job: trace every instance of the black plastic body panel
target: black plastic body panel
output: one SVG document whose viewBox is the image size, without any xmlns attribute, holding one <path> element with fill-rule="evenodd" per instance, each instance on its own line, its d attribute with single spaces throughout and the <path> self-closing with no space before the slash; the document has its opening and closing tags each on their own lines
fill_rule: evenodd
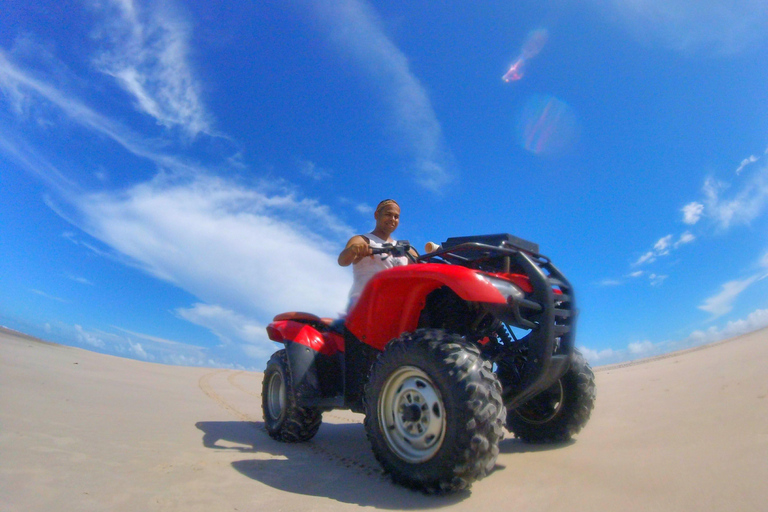
<svg viewBox="0 0 768 512">
<path fill-rule="evenodd" d="M 374 348 L 358 340 L 349 330 L 345 329 L 344 380 L 344 398 L 345 406 L 355 412 L 364 412 L 363 398 L 364 394 L 364 387 L 366 383 L 372 366 L 380 352 Z"/>
</svg>

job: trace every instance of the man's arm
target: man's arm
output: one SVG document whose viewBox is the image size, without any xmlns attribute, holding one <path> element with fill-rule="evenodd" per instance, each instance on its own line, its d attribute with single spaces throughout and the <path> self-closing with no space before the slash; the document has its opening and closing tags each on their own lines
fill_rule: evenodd
<svg viewBox="0 0 768 512">
<path fill-rule="evenodd" d="M 362 236 L 356 235 L 349 240 L 344 250 L 340 254 L 337 260 L 340 266 L 346 266 L 358 262 L 366 256 L 371 256 L 372 252 L 368 243 Z"/>
</svg>

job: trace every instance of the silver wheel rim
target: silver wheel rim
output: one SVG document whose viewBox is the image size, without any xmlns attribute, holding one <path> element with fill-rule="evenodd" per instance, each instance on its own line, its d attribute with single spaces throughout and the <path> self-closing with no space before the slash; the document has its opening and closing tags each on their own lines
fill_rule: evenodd
<svg viewBox="0 0 768 512">
<path fill-rule="evenodd" d="M 268 387 L 267 403 L 269 415 L 273 418 L 278 419 L 282 413 L 285 405 L 285 398 L 286 396 L 284 382 L 282 376 L 279 372 L 274 372 L 269 380 Z"/>
<path fill-rule="evenodd" d="M 398 369 L 387 378 L 378 401 L 379 423 L 387 443 L 391 450 L 400 458 L 410 463 L 419 463 L 429 460 L 440 450 L 444 439 L 446 427 L 445 409 L 440 393 L 426 373 L 416 367 L 406 366 Z"/>
</svg>

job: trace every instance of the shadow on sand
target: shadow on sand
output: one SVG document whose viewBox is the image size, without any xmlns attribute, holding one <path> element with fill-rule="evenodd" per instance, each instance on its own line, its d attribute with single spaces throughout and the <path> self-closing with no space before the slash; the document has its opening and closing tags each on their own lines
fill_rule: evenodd
<svg viewBox="0 0 768 512">
<path fill-rule="evenodd" d="M 409 510 L 428 509 L 453 505 L 469 497 L 470 491 L 446 495 L 430 496 L 398 486 L 382 475 L 381 469 L 375 464 L 344 456 L 341 451 L 333 448 L 339 443 L 366 443 L 365 449 L 369 449 L 361 424 L 322 424 L 321 435 L 305 443 L 291 444 L 278 442 L 268 437 L 261 422 L 224 421 L 220 422 L 197 422 L 196 427 L 203 432 L 203 444 L 206 448 L 251 454 L 248 458 L 232 462 L 232 466 L 243 475 L 279 490 L 296 494 L 329 498 L 346 503 L 396 510 Z"/>
<path fill-rule="evenodd" d="M 555 443 L 548 443 L 534 444 L 528 443 L 516 438 L 509 436 L 500 442 L 499 447 L 500 454 L 515 454 L 550 451 L 566 448 L 574 444 L 576 440 L 570 440 L 565 442 Z"/>
</svg>

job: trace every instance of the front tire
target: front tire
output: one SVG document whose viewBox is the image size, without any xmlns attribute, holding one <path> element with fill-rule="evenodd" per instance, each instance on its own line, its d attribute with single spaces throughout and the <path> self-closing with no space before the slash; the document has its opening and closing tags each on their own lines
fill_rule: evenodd
<svg viewBox="0 0 768 512">
<path fill-rule="evenodd" d="M 551 443 L 568 441 L 584 427 L 589 420 L 596 396 L 596 390 L 593 370 L 580 352 L 575 351 L 573 361 L 568 371 L 551 387 L 513 410 L 508 410 L 506 424 L 509 431 L 524 441 L 532 443 Z"/>
<path fill-rule="evenodd" d="M 505 411 L 501 398 L 501 386 L 487 361 L 482 358 L 477 348 L 459 336 L 438 330 L 421 329 L 391 341 L 374 364 L 365 392 L 365 427 L 376 458 L 395 481 L 406 486 L 432 492 L 443 492 L 468 488 L 474 480 L 484 477 L 493 469 L 498 453 L 498 444 L 503 435 L 502 425 Z"/>
<path fill-rule="evenodd" d="M 263 416 L 267 433 L 274 439 L 284 442 L 301 442 L 309 440 L 317 433 L 322 421 L 322 412 L 313 408 L 297 406 L 296 399 L 289 366 L 285 350 L 279 350 L 271 356 L 265 371 L 262 386 L 262 404 Z"/>
</svg>

